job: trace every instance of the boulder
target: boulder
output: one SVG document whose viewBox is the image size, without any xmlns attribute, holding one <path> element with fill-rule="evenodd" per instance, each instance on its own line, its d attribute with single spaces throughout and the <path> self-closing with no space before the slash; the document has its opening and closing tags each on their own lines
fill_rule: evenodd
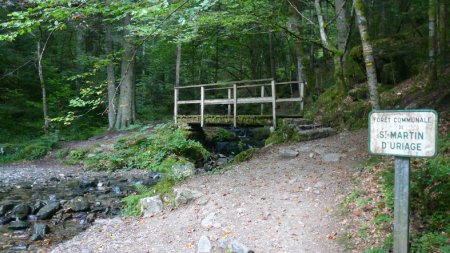
<svg viewBox="0 0 450 253">
<path fill-rule="evenodd" d="M 41 223 L 35 223 L 34 226 L 33 230 L 33 234 L 30 240 L 33 241 L 39 240 L 43 240 L 44 239 L 46 234 L 49 232 L 49 228 L 48 225 Z"/>
<path fill-rule="evenodd" d="M 27 229 L 30 225 L 30 223 L 26 221 L 19 220 L 15 220 L 17 221 L 14 221 L 10 223 L 8 228 L 12 230 L 20 230 Z"/>
<path fill-rule="evenodd" d="M 143 198 L 139 200 L 140 208 L 141 213 L 145 216 L 143 217 L 148 217 L 160 212 L 162 212 L 163 208 L 163 203 L 160 197 L 161 196 L 153 196 L 151 197 Z"/>
<path fill-rule="evenodd" d="M 174 164 L 172 167 L 173 172 L 173 176 L 177 179 L 179 179 L 189 177 L 195 174 L 195 166 L 193 163 L 189 162 L 186 162 L 182 164 Z"/>
<path fill-rule="evenodd" d="M 20 204 L 16 206 L 15 206 L 12 213 L 16 219 L 23 220 L 27 218 L 27 216 L 31 213 L 31 209 L 29 205 L 25 204 Z"/>
<path fill-rule="evenodd" d="M 82 197 L 76 197 L 70 201 L 70 205 L 69 206 L 71 210 L 75 212 L 79 212 L 88 211 L 90 208 L 90 204 L 86 198 Z"/>
<path fill-rule="evenodd" d="M 174 189 L 175 197 L 174 203 L 176 207 L 181 206 L 179 205 L 187 204 L 193 200 L 194 200 L 202 196 L 203 194 L 200 192 L 193 190 L 185 188 L 176 188 Z"/>
<path fill-rule="evenodd" d="M 50 219 L 60 208 L 60 204 L 57 202 L 51 202 L 49 203 L 40 209 L 36 215 L 37 219 L 41 220 Z"/>
<path fill-rule="evenodd" d="M 0 217 L 0 227 L 1 225 L 5 225 L 7 224 L 13 220 L 11 217 L 7 216 L 3 217 Z"/>
<path fill-rule="evenodd" d="M 14 201 L 5 201 L 1 203 L 0 204 L 0 216 L 2 216 L 6 214 L 6 213 L 12 209 L 13 209 L 16 204 Z"/>
</svg>

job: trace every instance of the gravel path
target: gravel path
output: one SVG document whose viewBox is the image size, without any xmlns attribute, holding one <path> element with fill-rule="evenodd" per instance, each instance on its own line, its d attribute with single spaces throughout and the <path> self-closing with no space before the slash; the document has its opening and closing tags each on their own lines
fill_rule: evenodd
<svg viewBox="0 0 450 253">
<path fill-rule="evenodd" d="M 219 241 L 225 238 L 233 238 L 256 252 L 345 252 L 336 239 L 343 231 L 344 223 L 336 214 L 337 206 L 345 195 L 352 191 L 351 179 L 357 164 L 364 159 L 367 153 L 367 135 L 365 130 L 337 135 L 324 139 L 306 142 L 267 147 L 253 157 L 250 161 L 242 163 L 219 175 L 202 175 L 194 177 L 180 186 L 202 192 L 203 196 L 192 203 L 174 210 L 167 210 L 152 217 L 136 219 L 127 219 L 97 220 L 92 227 L 70 240 L 55 247 L 52 252 L 196 252 L 199 238 L 207 235 L 213 247 L 213 252 L 217 252 Z M 299 156 L 288 158 L 282 157 L 280 150 L 299 151 Z"/>
</svg>

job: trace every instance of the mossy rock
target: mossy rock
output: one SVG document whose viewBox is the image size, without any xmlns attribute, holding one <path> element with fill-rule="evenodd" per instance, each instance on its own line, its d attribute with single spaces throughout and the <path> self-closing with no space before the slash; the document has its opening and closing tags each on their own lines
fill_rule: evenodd
<svg viewBox="0 0 450 253">
<path fill-rule="evenodd" d="M 42 144 L 30 144 L 32 145 L 25 146 L 21 152 L 23 158 L 24 157 L 26 159 L 33 160 L 41 158 L 45 156 L 50 150 L 51 149 L 47 146 Z"/>
<path fill-rule="evenodd" d="M 232 164 L 240 163 L 246 161 L 250 160 L 252 158 L 256 151 L 256 149 L 249 149 L 241 152 L 237 155 L 236 155 L 232 161 Z"/>
</svg>

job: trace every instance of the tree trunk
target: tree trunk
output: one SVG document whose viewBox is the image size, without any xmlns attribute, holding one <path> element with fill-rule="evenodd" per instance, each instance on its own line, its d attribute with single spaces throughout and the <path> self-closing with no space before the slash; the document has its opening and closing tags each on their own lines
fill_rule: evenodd
<svg viewBox="0 0 450 253">
<path fill-rule="evenodd" d="M 135 47 L 132 43 L 128 37 L 129 32 L 125 29 L 122 43 L 124 52 L 123 53 L 121 67 L 121 73 L 120 92 L 118 114 L 117 113 L 115 128 L 120 129 L 125 128 L 135 123 L 135 98 L 134 87 L 135 89 L 134 80 L 134 59 Z M 124 23 L 126 28 L 130 24 L 131 20 L 130 15 L 126 15 Z"/>
<path fill-rule="evenodd" d="M 364 12 L 365 8 L 362 0 L 353 0 L 353 4 L 355 9 L 356 17 L 362 44 L 364 58 L 365 62 L 369 92 L 370 102 L 372 106 L 372 109 L 380 109 L 379 101 L 378 86 L 375 64 L 373 53 L 373 48 L 370 39 L 367 26 L 367 21 Z"/>
<path fill-rule="evenodd" d="M 337 84 L 341 91 L 346 93 L 348 89 L 345 80 L 344 74 L 345 52 L 346 42 L 348 34 L 348 29 L 346 15 L 345 6 L 346 0 L 335 0 L 335 13 L 336 17 L 337 39 L 337 47 L 339 51 L 339 54 L 335 54 L 334 59 L 334 73 Z"/>
<path fill-rule="evenodd" d="M 43 112 L 44 122 L 44 131 L 47 135 L 50 125 L 50 121 L 48 115 L 48 105 L 46 89 L 43 73 L 42 62 L 43 50 L 40 39 L 37 43 L 37 56 L 38 74 L 40 82 L 41 89 L 42 95 Z"/>
<path fill-rule="evenodd" d="M 429 8 L 428 12 L 429 20 L 429 51 L 428 55 L 429 59 L 429 77 L 428 84 L 432 87 L 435 85 L 437 78 L 436 53 L 437 44 L 436 33 L 436 18 L 437 4 L 437 0 L 429 0 Z"/>
<path fill-rule="evenodd" d="M 270 68 L 271 78 L 275 80 L 276 80 L 276 74 L 275 59 L 273 49 L 273 34 L 270 30 L 269 32 L 269 52 L 270 64 Z"/>
<path fill-rule="evenodd" d="M 107 66 L 107 80 L 108 102 L 108 121 L 110 130 L 114 128 L 117 110 L 116 109 L 116 86 L 115 73 L 112 55 L 113 51 L 113 44 L 112 29 L 110 24 L 106 24 L 105 45 L 105 49 L 106 53 L 110 59 L 110 61 Z"/>
<path fill-rule="evenodd" d="M 181 51 L 182 49 L 181 44 L 177 44 L 176 53 L 176 58 L 175 81 L 175 87 L 179 87 L 180 85 L 180 76 L 181 58 Z"/>
<path fill-rule="evenodd" d="M 76 58 L 76 62 L 77 74 L 82 74 L 84 71 L 84 67 L 82 63 L 83 53 L 84 36 L 83 35 L 82 28 L 80 27 L 79 26 L 76 32 L 76 43 L 75 48 Z M 75 81 L 75 83 L 76 93 L 79 94 L 81 87 L 80 80 L 78 77 Z"/>
<path fill-rule="evenodd" d="M 445 2 L 447 1 L 442 0 L 439 5 L 439 18 L 438 25 L 439 49 L 439 56 L 440 60 L 439 65 L 443 67 L 445 67 L 445 66 L 449 59 L 448 54 L 447 32 L 447 26 L 446 22 L 448 21 L 447 18 L 448 4 L 450 1 Z"/>
<path fill-rule="evenodd" d="M 320 3 L 320 0 L 315 0 L 314 4 L 315 6 L 316 11 L 319 24 L 320 35 L 323 46 L 327 49 L 330 49 L 330 45 L 328 41 L 326 31 L 325 33 L 324 20 L 322 14 Z"/>
</svg>

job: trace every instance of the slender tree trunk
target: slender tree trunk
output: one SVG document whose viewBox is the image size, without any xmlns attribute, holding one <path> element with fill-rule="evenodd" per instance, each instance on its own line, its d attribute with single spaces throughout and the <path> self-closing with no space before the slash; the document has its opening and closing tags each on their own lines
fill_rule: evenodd
<svg viewBox="0 0 450 253">
<path fill-rule="evenodd" d="M 374 59 L 373 52 L 373 48 L 370 39 L 367 26 L 367 21 L 364 13 L 365 7 L 362 0 L 353 0 L 353 4 L 355 9 L 356 17 L 362 44 L 364 58 L 365 62 L 369 92 L 370 102 L 373 109 L 380 109 L 378 89 L 378 85 Z"/>
<path fill-rule="evenodd" d="M 344 72 L 345 56 L 345 52 L 346 42 L 348 34 L 348 30 L 346 14 L 345 7 L 346 0 L 335 0 L 335 13 L 336 17 L 337 39 L 337 47 L 339 51 L 339 54 L 335 54 L 334 59 L 334 73 L 337 84 L 341 91 L 346 93 L 348 89 L 345 79 Z"/>
<path fill-rule="evenodd" d="M 41 89 L 42 95 L 43 112 L 44 122 L 44 131 L 47 135 L 50 126 L 50 122 L 48 114 L 48 105 L 46 87 L 43 74 L 42 59 L 43 54 L 43 50 L 40 39 L 37 43 L 37 56 L 38 74 L 40 82 Z"/>
<path fill-rule="evenodd" d="M 82 63 L 83 53 L 84 36 L 83 35 L 82 28 L 80 27 L 79 26 L 76 32 L 76 43 L 75 48 L 76 58 L 76 62 L 77 74 L 82 74 L 84 71 L 84 67 Z M 81 87 L 80 80 L 78 77 L 75 82 L 76 93 L 79 94 Z"/>
<path fill-rule="evenodd" d="M 270 66 L 271 78 L 275 80 L 276 80 L 276 74 L 275 59 L 273 49 L 273 32 L 270 31 L 269 34 L 269 48 Z"/>
<path fill-rule="evenodd" d="M 324 21 L 322 13 L 320 4 L 320 0 L 315 0 L 314 4 L 315 6 L 316 11 L 319 24 L 320 35 L 322 43 L 325 48 L 330 49 L 330 45 L 328 41 L 326 31 L 325 33 Z"/>
<path fill-rule="evenodd" d="M 105 49 L 106 53 L 110 59 L 110 61 L 107 66 L 107 80 L 108 102 L 108 116 L 109 128 L 110 130 L 114 128 L 117 110 L 116 109 L 116 87 L 115 72 L 112 55 L 113 51 L 113 42 L 112 29 L 110 24 L 106 24 L 105 45 Z"/>
<path fill-rule="evenodd" d="M 175 87 L 179 87 L 180 85 L 180 76 L 181 58 L 181 51 L 182 49 L 181 44 L 177 44 L 176 53 L 176 57 L 175 80 Z"/>
<path fill-rule="evenodd" d="M 134 55 L 135 47 L 132 43 L 128 37 L 129 33 L 126 28 L 124 32 L 123 43 L 123 49 L 124 49 L 121 66 L 121 72 L 120 93 L 118 113 L 116 118 L 116 122 L 115 126 L 118 130 L 129 126 L 135 122 L 135 95 L 134 91 L 135 87 L 134 82 L 134 64 L 135 66 Z M 131 18 L 128 14 L 125 18 L 125 28 L 131 23 Z"/>
<path fill-rule="evenodd" d="M 429 51 L 428 55 L 429 59 L 429 80 L 428 80 L 430 87 L 434 86 L 437 80 L 437 71 L 436 56 L 437 52 L 436 47 L 437 49 L 436 23 L 437 1 L 438 0 L 429 0 L 429 8 L 428 12 L 429 20 Z"/>
<path fill-rule="evenodd" d="M 438 46 L 439 52 L 440 63 L 439 65 L 444 68 L 449 59 L 448 53 L 447 32 L 447 26 L 446 22 L 448 22 L 447 18 L 448 4 L 450 1 L 446 0 L 441 0 L 439 7 L 438 33 L 439 41 L 439 48 Z"/>
</svg>

